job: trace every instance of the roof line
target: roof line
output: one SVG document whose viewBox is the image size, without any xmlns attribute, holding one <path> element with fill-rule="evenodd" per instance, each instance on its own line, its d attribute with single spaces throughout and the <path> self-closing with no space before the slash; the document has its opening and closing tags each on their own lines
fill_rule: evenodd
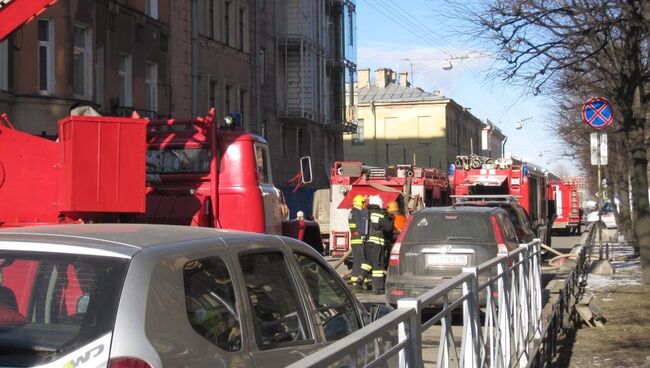
<svg viewBox="0 0 650 368">
<path fill-rule="evenodd" d="M 44 233 L 36 232 L 12 232 L 10 233 L 0 233 L 0 238 L 2 234 L 18 235 L 41 236 L 46 236 L 64 238 L 77 239 L 86 240 L 90 240 L 98 242 L 108 243 L 130 247 L 136 249 L 141 249 L 144 247 L 137 246 L 132 244 L 119 242 L 117 241 L 98 238 L 82 236 L 75 235 L 61 234 Z"/>
</svg>

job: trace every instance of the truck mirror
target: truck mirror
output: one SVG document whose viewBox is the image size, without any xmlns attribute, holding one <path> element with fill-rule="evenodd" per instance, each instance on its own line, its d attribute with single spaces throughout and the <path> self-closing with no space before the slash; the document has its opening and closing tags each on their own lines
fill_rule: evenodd
<svg viewBox="0 0 650 368">
<path fill-rule="evenodd" d="M 312 169 L 310 156 L 305 156 L 300 159 L 301 180 L 303 184 L 307 184 L 312 182 Z"/>
</svg>

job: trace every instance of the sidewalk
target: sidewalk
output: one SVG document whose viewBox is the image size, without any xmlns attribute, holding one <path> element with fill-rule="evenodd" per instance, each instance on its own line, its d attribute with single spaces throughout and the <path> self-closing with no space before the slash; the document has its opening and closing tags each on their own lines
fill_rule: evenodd
<svg viewBox="0 0 650 368">
<path fill-rule="evenodd" d="M 650 287 L 641 285 L 641 273 L 638 255 L 634 255 L 631 246 L 615 244 L 610 247 L 610 256 L 615 271 L 614 275 L 601 276 L 592 274 L 588 276 L 585 296 L 593 295 L 592 303 L 601 310 L 605 319 L 604 327 L 589 327 L 584 323 L 577 329 L 568 330 L 564 339 L 559 341 L 558 356 L 552 367 L 650 367 Z M 593 254 L 598 256 L 598 249 L 595 249 Z"/>
</svg>

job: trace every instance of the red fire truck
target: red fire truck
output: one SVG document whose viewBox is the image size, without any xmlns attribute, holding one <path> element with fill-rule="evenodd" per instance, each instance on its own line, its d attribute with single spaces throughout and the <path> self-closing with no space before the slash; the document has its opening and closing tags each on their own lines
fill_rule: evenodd
<svg viewBox="0 0 650 368">
<path fill-rule="evenodd" d="M 59 121 L 58 141 L 54 142 L 18 131 L 9 126 L 0 127 L 0 227 L 20 226 L 47 223 L 100 222 L 142 222 L 214 227 L 281 234 L 286 211 L 280 191 L 273 186 L 267 142 L 262 138 L 229 125 L 219 129 L 213 121 L 213 109 L 208 116 L 190 121 L 148 121 L 144 119 L 88 116 L 71 116 Z"/>
<path fill-rule="evenodd" d="M 577 188 L 573 183 L 560 180 L 554 180 L 549 183 L 548 190 L 549 201 L 553 202 L 555 206 L 555 217 L 552 224 L 552 230 L 565 233 L 580 233 L 581 218 L 579 197 Z"/>
<path fill-rule="evenodd" d="M 533 229 L 541 240 L 547 245 L 551 245 L 549 202 L 547 195 L 547 179 L 545 171 L 531 164 L 505 159 L 498 159 L 494 161 L 476 156 L 476 157 L 459 156 L 456 161 L 453 177 L 454 196 L 507 196 L 514 197 L 527 213 Z"/>
<path fill-rule="evenodd" d="M 334 256 L 341 256 L 348 250 L 349 240 L 348 217 L 353 198 L 360 194 L 365 196 L 378 195 L 382 198 L 384 204 L 391 200 L 397 201 L 401 211 L 407 215 L 417 209 L 427 206 L 438 206 L 449 205 L 451 190 L 446 173 L 434 168 L 423 168 L 410 165 L 400 165 L 383 168 L 366 166 L 361 162 L 337 162 L 333 165 L 330 181 L 330 232 L 329 236 L 330 254 Z"/>
</svg>

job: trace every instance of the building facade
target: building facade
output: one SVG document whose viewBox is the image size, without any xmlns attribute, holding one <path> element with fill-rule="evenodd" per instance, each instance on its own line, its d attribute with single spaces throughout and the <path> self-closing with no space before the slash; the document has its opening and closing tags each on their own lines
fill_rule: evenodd
<svg viewBox="0 0 650 368">
<path fill-rule="evenodd" d="M 135 110 L 145 117 L 187 119 L 206 114 L 214 106 L 219 121 L 231 113 L 240 114 L 245 128 L 266 138 L 270 146 L 274 182 L 281 187 L 299 171 L 299 157 L 308 155 L 312 157 L 315 187 L 327 187 L 329 171 L 334 161 L 343 159 L 342 136 L 354 118 L 351 101 L 346 100 L 345 85 L 353 85 L 356 69 L 355 1 L 349 0 L 138 0 L 59 0 L 36 19 L 17 30 L 0 47 L 0 111 L 6 111 L 19 130 L 51 137 L 56 135 L 56 120 L 68 115 L 71 106 L 78 103 L 89 104 L 105 115 L 128 116 Z"/>
<path fill-rule="evenodd" d="M 57 133 L 57 120 L 69 114 L 70 107 L 79 103 L 93 106 L 103 114 L 124 115 L 135 109 L 147 117 L 168 116 L 172 105 L 169 83 L 169 70 L 170 0 L 134 0 L 112 1 L 60 0 L 35 19 L 15 31 L 0 44 L 0 110 L 6 112 L 17 129 L 42 136 L 54 137 Z"/>
<path fill-rule="evenodd" d="M 377 69 L 373 83 L 369 69 L 358 70 L 358 80 L 356 101 L 357 129 L 355 133 L 344 135 L 344 160 L 357 160 L 373 166 L 385 166 L 399 164 L 411 164 L 419 166 L 446 169 L 448 164 L 455 162 L 456 155 L 480 154 L 483 123 L 466 109 L 452 99 L 411 86 L 408 80 L 408 73 L 397 73 L 389 69 Z"/>
</svg>

